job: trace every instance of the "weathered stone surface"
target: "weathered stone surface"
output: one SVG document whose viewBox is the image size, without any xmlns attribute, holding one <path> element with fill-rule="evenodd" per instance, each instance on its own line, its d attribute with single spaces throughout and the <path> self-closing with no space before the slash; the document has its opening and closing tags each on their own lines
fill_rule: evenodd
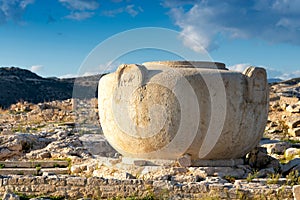
<svg viewBox="0 0 300 200">
<path fill-rule="evenodd" d="M 286 123 L 289 127 L 290 129 L 297 128 L 295 127 L 300 126 L 300 121 L 299 116 L 290 116 L 286 121 Z"/>
<path fill-rule="evenodd" d="M 300 185 L 295 185 L 294 187 L 293 185 L 293 190 L 294 200 L 300 200 Z"/>
<path fill-rule="evenodd" d="M 178 159 L 181 155 L 190 154 L 193 159 L 229 159 L 242 157 L 258 144 L 264 130 L 267 119 L 268 93 L 265 69 L 250 67 L 242 74 L 237 72 L 228 71 L 223 63 L 175 61 L 167 61 L 165 62 L 151 62 L 140 65 L 120 65 L 116 72 L 102 77 L 99 82 L 99 110 L 101 124 L 106 138 L 116 150 L 126 157 L 149 159 Z M 226 112 L 215 108 L 226 108 Z"/>
<path fill-rule="evenodd" d="M 80 173 L 86 170 L 87 168 L 87 166 L 85 165 L 72 165 L 70 169 L 71 173 L 73 174 L 76 173 L 74 174 Z"/>
<path fill-rule="evenodd" d="M 45 173 L 45 172 L 49 173 L 60 174 L 69 174 L 69 169 L 67 168 L 43 168 L 39 171 L 41 171 L 41 173 Z"/>
<path fill-rule="evenodd" d="M 205 171 L 208 177 L 209 176 L 220 176 L 218 177 L 230 176 L 238 178 L 243 178 L 247 175 L 245 171 L 246 170 L 240 169 L 242 168 L 228 167 L 201 167 L 201 169 Z"/>
<path fill-rule="evenodd" d="M 25 168 L 21 169 L 17 168 L 2 168 L 4 169 L 0 169 L 0 174 L 7 175 L 13 175 L 11 174 L 20 175 L 37 175 L 38 173 L 39 172 L 35 169 Z"/>
<path fill-rule="evenodd" d="M 291 104 L 293 105 L 289 105 L 286 109 L 286 111 L 293 113 L 300 113 L 300 104 Z"/>
<path fill-rule="evenodd" d="M 247 156 L 247 161 L 250 166 L 254 168 L 260 169 L 265 168 L 269 168 L 271 167 L 275 169 L 276 170 L 280 170 L 281 167 L 279 161 L 276 159 L 268 155 L 267 152 L 266 148 L 260 147 L 252 150 Z"/>
<path fill-rule="evenodd" d="M 264 144 L 261 146 L 267 148 L 267 153 L 270 154 L 282 154 L 286 151 L 285 150 L 291 147 L 291 146 L 292 145 L 287 142 L 275 142 L 277 143 Z"/>
<path fill-rule="evenodd" d="M 294 168 L 298 166 L 300 166 L 300 158 L 296 158 L 292 160 L 282 166 L 282 173 L 284 174 L 288 174 L 288 172 L 292 170 Z"/>
<path fill-rule="evenodd" d="M 133 161 L 135 165 L 140 166 L 145 166 L 149 163 L 145 160 L 135 160 Z"/>
<path fill-rule="evenodd" d="M 24 151 L 28 151 L 45 147 L 49 142 L 50 141 L 46 141 L 39 139 L 38 135 L 22 133 L 15 134 L 11 135 L 1 135 L 0 138 L 0 152 L 1 150 L 0 156 L 0 160 L 3 160 L 8 159 L 14 156 L 20 156 L 23 152 Z"/>
<path fill-rule="evenodd" d="M 80 177 L 70 177 L 66 179 L 67 183 L 66 181 L 67 185 L 81 186 L 84 186 L 86 183 L 86 178 Z"/>
<path fill-rule="evenodd" d="M 210 177 L 200 182 L 185 182 L 185 178 L 182 182 L 178 182 L 181 178 L 170 180 L 172 181 L 164 180 L 151 181 L 135 180 L 122 180 L 97 178 L 93 177 L 87 179 L 80 177 L 71 177 L 61 176 L 56 178 L 56 183 L 50 182 L 47 184 L 38 180 L 39 179 L 44 179 L 47 181 L 48 178 L 40 177 L 17 176 L 15 177 L 8 178 L 8 184 L 0 188 L 0 194 L 3 195 L 7 189 L 8 190 L 29 195 L 49 196 L 64 197 L 70 199 L 77 199 L 83 196 L 89 198 L 112 198 L 117 196 L 121 198 L 136 196 L 140 198 L 150 194 L 155 198 L 159 199 L 163 198 L 168 199 L 173 199 L 173 197 L 180 197 L 180 199 L 194 199 L 198 198 L 202 199 L 207 197 L 226 198 L 230 195 L 230 197 L 239 199 L 237 191 L 242 195 L 255 199 L 263 195 L 270 198 L 266 199 L 292 199 L 292 187 L 284 185 L 284 193 L 276 193 L 283 189 L 280 185 L 266 186 L 266 179 L 250 183 L 243 181 L 236 180 L 234 184 L 227 182 L 226 180 L 219 177 Z M 21 177 L 23 179 L 30 178 L 34 178 L 38 181 L 25 184 L 18 181 Z M 16 180 L 15 182 L 11 182 L 10 178 Z M 280 179 L 279 184 L 283 183 Z M 41 184 L 36 183 L 41 182 Z"/>
<path fill-rule="evenodd" d="M 83 145 L 92 155 L 96 155 L 110 157 L 115 157 L 117 153 L 115 149 L 112 148 L 103 135 L 97 134 L 85 134 L 78 139 L 81 141 L 82 141 Z"/>
<path fill-rule="evenodd" d="M 198 159 L 200 160 L 193 160 L 192 162 L 192 166 L 207 167 L 233 167 L 238 165 L 242 165 L 244 164 L 244 160 L 242 159 L 236 159 L 218 160 L 202 160 Z"/>
<path fill-rule="evenodd" d="M 289 157 L 290 158 L 295 156 L 299 156 L 300 154 L 300 149 L 296 148 L 288 148 L 285 152 L 285 157 Z"/>
<path fill-rule="evenodd" d="M 267 168 L 259 170 L 257 176 L 259 178 L 265 178 L 272 174 L 275 174 L 275 172 L 274 168 L 270 167 L 272 168 Z"/>
<path fill-rule="evenodd" d="M 229 161 L 211 160 L 201 160 L 201 165 L 206 167 L 179 167 L 175 160 L 168 162 L 149 159 L 131 159 L 131 162 L 127 162 L 121 157 L 102 158 L 96 155 L 91 155 L 89 150 L 80 137 L 86 133 L 99 133 L 94 126 L 78 126 L 76 122 L 81 123 L 85 120 L 79 119 L 74 122 L 74 114 L 70 109 L 74 100 L 46 102 L 36 105 L 26 102 L 21 102 L 12 106 L 8 111 L 0 109 L 0 145 L 4 150 L 15 155 L 9 155 L 5 158 L 14 160 L 39 159 L 45 159 L 45 164 L 52 162 L 46 159 L 50 154 L 51 158 L 72 159 L 72 166 L 80 166 L 81 170 L 77 174 L 82 177 L 89 177 L 84 185 L 67 185 L 67 176 L 63 176 L 50 172 L 44 172 L 43 176 L 11 175 L 0 175 L 0 196 L 7 192 L 27 193 L 25 195 L 64 196 L 72 200 L 71 196 L 85 197 L 93 199 L 97 197 L 107 197 L 112 198 L 116 196 L 123 197 L 133 196 L 142 197 L 147 192 L 153 194 L 151 190 L 154 181 L 162 181 L 171 187 L 167 190 L 160 190 L 164 194 L 168 193 L 172 198 L 185 199 L 206 199 L 208 194 L 212 199 L 215 195 L 216 199 L 239 199 L 243 196 L 252 199 L 292 199 L 292 187 L 287 185 L 285 176 L 295 170 L 300 171 L 300 164 L 297 159 L 282 165 L 283 171 L 277 171 L 273 166 L 279 163 L 274 160 L 261 169 L 254 169 L 247 165 L 231 165 Z M 267 148 L 267 154 L 278 160 L 288 160 L 299 155 L 283 157 L 282 153 L 286 146 L 300 149 L 299 138 L 295 135 L 291 135 L 291 131 L 296 130 L 300 127 L 300 113 L 288 112 L 286 108 L 299 102 L 299 98 L 288 98 L 285 103 L 279 102 L 280 97 L 276 96 L 271 104 L 265 136 L 260 145 Z M 283 95 L 292 95 L 292 86 L 294 91 L 299 91 L 300 85 L 287 83 L 279 87 L 289 87 Z M 80 118 L 86 115 L 89 109 L 94 115 L 98 112 L 83 104 L 90 102 L 81 100 L 76 102 L 84 107 Z M 272 173 L 283 173 L 277 184 L 270 184 L 270 177 Z M 0 161 L 6 167 L 16 168 L 16 161 L 4 162 Z M 248 174 L 258 177 L 265 177 L 264 179 L 258 178 L 248 183 L 245 179 Z M 213 165 L 221 166 L 217 163 L 229 163 L 230 168 L 217 168 Z M 34 136 L 32 141 L 29 137 L 28 143 L 18 144 L 18 141 L 25 141 L 28 134 Z M 14 140 L 16 135 L 23 135 L 21 139 Z M 130 174 L 138 179 L 131 179 L 125 174 Z M 162 193 L 158 193 L 157 198 L 162 197 Z M 58 123 L 59 119 L 67 122 Z M 27 162 L 21 167 L 29 166 Z M 101 177 L 90 177 L 93 174 Z M 45 144 L 40 147 L 38 143 Z M 14 139 L 9 140 L 12 135 Z M 192 162 L 198 161 L 194 158 Z"/>
<path fill-rule="evenodd" d="M 296 97 L 292 97 L 280 96 L 280 101 L 278 102 L 282 105 L 283 104 L 294 104 L 298 103 L 299 99 Z"/>
<path fill-rule="evenodd" d="M 288 130 L 289 134 L 294 137 L 299 137 L 300 135 L 300 127 L 297 128 L 289 129 Z"/>
<path fill-rule="evenodd" d="M 190 155 L 189 154 L 185 154 L 185 155 L 179 158 L 178 157 L 178 162 L 180 166 L 184 167 L 188 167 L 192 165 L 192 159 Z"/>
<path fill-rule="evenodd" d="M 68 162 L 66 161 L 55 161 L 51 160 L 43 161 L 45 160 L 42 160 L 38 161 L 0 161 L 0 164 L 4 165 L 4 167 L 11 168 L 31 168 L 40 167 L 47 168 L 62 167 L 66 167 L 68 166 Z"/>
<path fill-rule="evenodd" d="M 18 195 L 11 193 L 5 193 L 2 198 L 2 200 L 20 200 L 20 197 Z"/>
</svg>

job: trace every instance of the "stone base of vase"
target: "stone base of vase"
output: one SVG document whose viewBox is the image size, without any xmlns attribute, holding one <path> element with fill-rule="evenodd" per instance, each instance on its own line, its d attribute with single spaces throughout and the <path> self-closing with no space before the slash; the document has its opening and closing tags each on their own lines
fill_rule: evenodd
<svg viewBox="0 0 300 200">
<path fill-rule="evenodd" d="M 242 159 L 234 159 L 214 160 L 191 160 L 190 164 L 186 165 L 180 163 L 180 161 L 176 160 L 172 160 L 152 159 L 143 159 L 123 157 L 122 159 L 122 163 L 126 164 L 130 164 L 138 166 L 175 166 L 179 164 L 180 166 L 185 167 L 233 167 L 244 164 L 244 160 Z"/>
</svg>

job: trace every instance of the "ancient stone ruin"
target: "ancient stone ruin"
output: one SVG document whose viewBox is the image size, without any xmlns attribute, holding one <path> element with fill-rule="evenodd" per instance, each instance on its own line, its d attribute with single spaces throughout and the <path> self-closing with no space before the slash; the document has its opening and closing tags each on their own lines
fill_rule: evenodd
<svg viewBox="0 0 300 200">
<path fill-rule="evenodd" d="M 218 158 L 209 160 L 205 157 L 192 157 L 191 151 L 176 155 L 172 154 L 154 157 L 120 156 L 108 143 L 100 128 L 97 99 L 73 99 L 35 104 L 26 101 L 11 105 L 9 109 L 0 109 L 0 147 L 1 151 L 0 166 L 0 196 L 4 199 L 37 199 L 41 198 L 46 199 L 168 199 L 271 199 L 300 199 L 300 131 L 300 102 L 298 96 L 300 89 L 300 78 L 269 85 L 270 99 L 268 122 L 259 144 L 245 156 L 239 159 Z M 169 83 L 163 83 L 166 79 L 152 78 L 164 71 L 157 68 L 153 70 L 146 65 L 147 71 L 143 75 L 143 87 L 136 89 L 128 97 L 128 104 L 135 106 L 121 110 L 119 117 L 124 117 L 124 121 L 117 118 L 118 122 L 133 121 L 140 125 L 135 131 L 140 134 L 140 138 L 155 137 L 160 124 L 167 128 L 172 126 L 167 115 L 169 111 L 180 116 L 174 115 L 180 121 L 176 134 L 180 132 L 181 123 L 186 123 L 191 126 L 197 119 L 196 114 L 199 110 L 199 119 L 208 124 L 218 125 L 222 123 L 222 110 L 226 111 L 224 127 L 237 127 L 241 125 L 233 121 L 239 119 L 239 123 L 253 123 L 249 110 L 243 114 L 250 119 L 244 121 L 233 114 L 231 121 L 227 109 L 234 107 L 238 111 L 245 111 L 247 105 L 255 105 L 259 107 L 258 98 L 250 99 L 248 85 L 250 73 L 254 68 L 249 68 L 248 76 L 236 72 L 230 72 L 217 63 L 218 69 L 200 69 L 203 76 L 199 78 L 202 84 L 197 86 L 192 74 L 188 76 L 179 74 L 179 68 L 165 74 Z M 151 136 L 145 122 L 150 118 L 154 119 L 166 119 L 160 123 L 150 125 L 157 127 Z M 182 140 L 192 140 L 190 147 L 199 142 L 197 133 L 194 139 L 190 133 L 183 134 Z M 199 106 L 187 120 L 182 121 L 185 112 L 194 104 Z M 231 73 L 241 76 L 240 82 L 230 83 L 238 78 L 225 78 Z M 224 88 L 227 108 L 222 107 L 224 101 L 218 101 Z M 237 84 L 245 84 L 244 89 L 228 93 L 229 88 L 239 88 Z M 172 141 L 181 141 L 171 134 L 169 144 L 162 148 L 170 148 Z M 128 80 L 134 80 L 125 69 L 120 77 L 122 81 L 127 73 Z M 161 92 L 156 96 L 150 93 L 155 85 Z M 229 99 L 241 95 L 241 102 L 234 102 Z M 181 63 L 186 71 L 194 69 L 186 63 Z M 236 133 L 237 142 L 241 140 L 245 130 L 241 129 L 241 136 Z M 171 101 L 176 102 L 179 109 L 171 108 Z M 222 72 L 220 80 L 214 72 L 218 71 Z M 125 95 L 117 91 L 115 97 Z M 195 89 L 206 89 L 200 94 Z M 128 127 L 119 127 L 124 131 L 128 131 Z M 139 92 L 143 95 L 130 98 Z M 124 81 L 114 87 L 124 86 Z M 141 108 L 149 113 L 139 113 Z M 255 87 L 264 83 L 254 82 Z M 205 115 L 210 123 L 202 120 Z M 76 105 L 80 105 L 80 109 L 73 110 Z M 194 87 L 196 99 L 192 98 Z M 168 152 L 177 152 L 175 147 Z M 258 89 L 250 94 L 260 93 Z M 151 104 L 150 108 L 140 106 Z M 213 96 L 201 100 L 206 95 Z M 114 109 L 118 110 L 119 106 L 113 105 Z M 237 152 L 243 148 L 235 147 Z M 206 76 L 213 76 L 212 81 Z M 186 130 L 194 130 L 196 126 Z M 213 109 L 218 111 L 215 116 Z M 211 91 L 218 91 L 217 95 Z M 164 96 L 163 100 L 156 100 Z M 221 86 L 213 88 L 216 84 Z M 189 84 L 193 90 L 189 90 Z M 248 139 L 249 143 L 254 140 Z"/>
<path fill-rule="evenodd" d="M 255 67 L 248 67 L 243 73 L 227 70 L 224 63 L 204 62 L 172 61 L 162 61 L 158 62 L 148 62 L 141 65 L 133 64 L 119 66 L 116 72 L 102 77 L 99 84 L 98 104 L 101 124 L 105 136 L 111 145 L 123 156 L 136 159 L 160 159 L 173 160 L 182 158 L 185 165 L 190 166 L 202 160 L 215 160 L 238 159 L 245 155 L 257 145 L 262 137 L 267 120 L 268 110 L 268 88 L 265 69 Z"/>
</svg>

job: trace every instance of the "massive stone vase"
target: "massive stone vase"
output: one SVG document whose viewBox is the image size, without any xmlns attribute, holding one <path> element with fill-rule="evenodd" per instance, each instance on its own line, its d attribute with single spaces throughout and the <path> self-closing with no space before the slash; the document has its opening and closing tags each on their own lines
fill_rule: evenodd
<svg viewBox="0 0 300 200">
<path fill-rule="evenodd" d="M 258 144 L 262 136 L 267 121 L 268 103 L 268 90 L 266 72 L 263 68 L 249 67 L 242 73 L 228 70 L 223 63 L 178 61 L 162 61 L 160 62 L 149 62 L 141 65 L 131 64 L 119 66 L 116 72 L 106 75 L 99 80 L 98 92 L 100 121 L 105 136 L 111 145 L 124 156 L 133 158 L 152 159 L 176 159 L 183 155 L 188 154 L 194 159 L 230 159 L 241 158 Z"/>
</svg>

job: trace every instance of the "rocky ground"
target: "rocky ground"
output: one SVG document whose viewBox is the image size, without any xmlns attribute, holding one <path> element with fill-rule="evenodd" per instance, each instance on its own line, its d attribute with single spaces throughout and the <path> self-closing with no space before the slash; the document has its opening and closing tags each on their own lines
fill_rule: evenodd
<svg viewBox="0 0 300 200">
<path fill-rule="evenodd" d="M 195 186 L 204 187 L 209 196 L 218 199 L 241 199 L 245 198 L 274 199 L 293 199 L 297 194 L 298 189 L 294 186 L 300 184 L 300 178 L 299 173 L 300 165 L 300 78 L 270 86 L 270 103 L 268 123 L 263 137 L 259 146 L 247 154 L 243 159 L 219 162 L 203 162 L 196 166 L 183 166 L 179 161 L 163 161 L 127 160 L 119 155 L 107 142 L 103 136 L 98 118 L 97 99 L 87 100 L 80 100 L 70 99 L 62 101 L 56 101 L 33 104 L 26 102 L 21 102 L 12 105 L 7 109 L 0 110 L 0 161 L 15 160 L 44 160 L 67 159 L 71 161 L 68 174 L 83 177 L 101 177 L 107 179 L 153 181 L 160 184 L 169 190 L 171 197 L 174 190 L 174 200 L 176 188 L 184 194 L 194 194 Z M 231 197 L 229 191 L 234 189 L 236 195 Z M 188 198 L 197 197 L 193 196 L 181 196 Z M 292 192 L 293 185 L 295 194 Z"/>
</svg>

